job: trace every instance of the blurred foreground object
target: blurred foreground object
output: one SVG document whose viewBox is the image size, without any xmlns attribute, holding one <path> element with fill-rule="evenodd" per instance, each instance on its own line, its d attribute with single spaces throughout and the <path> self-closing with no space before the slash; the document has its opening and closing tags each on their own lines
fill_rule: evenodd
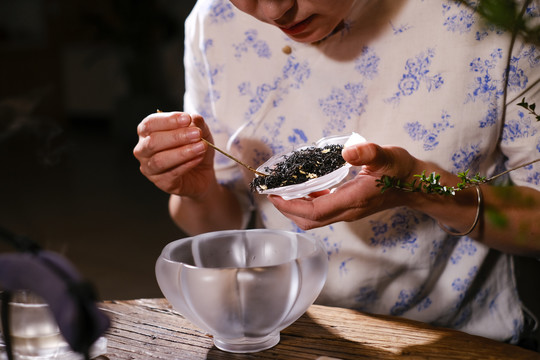
<svg viewBox="0 0 540 360">
<path fill-rule="evenodd" d="M 2 289 L 2 326 L 7 358 L 12 359 L 17 350 L 17 338 L 20 328 L 17 323 L 20 310 L 25 307 L 36 310 L 36 301 L 29 298 L 37 296 L 43 300 L 42 306 L 47 304 L 61 334 L 71 349 L 88 359 L 92 346 L 99 338 L 101 345 L 105 340 L 100 338 L 111 324 L 109 318 L 96 307 L 96 295 L 91 285 L 84 281 L 73 265 L 61 256 L 53 252 L 42 250 L 38 245 L 27 238 L 16 235 L 0 227 L 0 239 L 13 245 L 19 252 L 0 254 L 0 289 Z M 27 302 L 35 302 L 30 307 Z"/>
</svg>

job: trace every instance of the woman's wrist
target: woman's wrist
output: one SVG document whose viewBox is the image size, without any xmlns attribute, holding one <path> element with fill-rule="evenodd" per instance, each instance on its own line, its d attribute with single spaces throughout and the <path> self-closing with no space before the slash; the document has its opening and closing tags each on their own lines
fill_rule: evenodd
<svg viewBox="0 0 540 360">
<path fill-rule="evenodd" d="M 478 223 L 481 221 L 483 209 L 483 195 L 480 186 L 473 186 L 473 187 L 458 191 L 453 195 L 447 195 L 420 193 L 417 192 L 408 194 L 408 201 L 410 201 L 410 207 L 423 212 L 437 220 L 438 225 L 446 232 L 452 235 L 459 236 L 469 235 L 479 228 Z M 442 169 L 435 164 L 418 160 L 411 172 L 411 179 L 406 181 L 413 182 L 415 174 L 422 174 L 424 171 L 427 175 L 434 172 L 441 176 L 440 181 L 442 185 L 450 186 L 454 186 L 460 181 L 457 176 Z"/>
<path fill-rule="evenodd" d="M 473 186 L 473 187 L 458 191 L 455 195 L 425 194 L 427 193 L 412 193 L 408 194 L 415 200 L 411 200 L 411 207 L 428 215 L 436 220 L 441 229 L 451 235 L 458 236 L 463 236 L 473 234 L 477 234 L 482 220 L 483 212 L 483 195 L 480 186 Z"/>
<path fill-rule="evenodd" d="M 438 224 L 441 229 L 450 235 L 455 236 L 465 236 L 471 234 L 477 227 L 481 219 L 483 212 L 483 196 L 482 191 L 479 184 L 473 186 L 476 191 L 477 200 L 476 211 L 474 219 L 470 227 L 463 231 L 458 231 L 454 229 L 450 229 L 439 220 Z"/>
<path fill-rule="evenodd" d="M 238 228 L 242 220 L 242 213 L 239 203 L 234 194 L 225 187 L 216 182 L 215 186 L 203 196 L 193 197 L 171 195 L 169 202 L 169 211 L 171 216 L 177 225 L 189 234 L 196 234 L 204 232 L 234 228 Z"/>
</svg>

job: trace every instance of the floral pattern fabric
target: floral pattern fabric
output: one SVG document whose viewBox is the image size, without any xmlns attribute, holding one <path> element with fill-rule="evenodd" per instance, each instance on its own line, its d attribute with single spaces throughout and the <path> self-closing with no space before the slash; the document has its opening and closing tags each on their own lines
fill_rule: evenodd
<svg viewBox="0 0 540 360">
<path fill-rule="evenodd" d="M 529 103 L 540 102 L 540 53 L 534 46 L 517 42 L 509 55 L 510 35 L 483 23 L 473 11 L 456 1 L 430 0 L 357 0 L 341 31 L 316 44 L 295 43 L 277 29 L 240 12 L 226 0 L 199 0 L 186 22 L 185 62 L 186 76 L 185 111 L 202 114 L 210 127 L 216 142 L 255 168 L 273 155 L 328 136 L 358 132 L 371 142 L 401 146 L 418 158 L 436 163 L 455 173 L 469 169 L 489 176 L 540 157 L 540 131 L 534 117 L 516 105 L 525 96 Z M 441 231 L 434 219 L 403 206 L 381 212 L 351 223 L 338 223 L 308 232 L 326 244 L 329 262 L 328 280 L 317 303 L 353 308 L 374 313 L 398 315 L 500 340 L 517 342 L 523 327 L 523 316 L 515 284 L 511 257 L 497 252 L 468 237 L 452 237 Z M 246 219 L 254 208 L 262 227 L 302 231 L 282 215 L 262 196 L 250 193 L 249 186 L 252 176 L 218 154 L 215 159 L 219 180 L 236 191 L 245 206 Z M 510 173 L 507 181 L 540 190 L 540 167 L 538 163 Z M 539 9 L 527 8 L 527 16 L 538 17 Z M 510 55 L 510 64 L 506 79 L 506 66 Z"/>
</svg>

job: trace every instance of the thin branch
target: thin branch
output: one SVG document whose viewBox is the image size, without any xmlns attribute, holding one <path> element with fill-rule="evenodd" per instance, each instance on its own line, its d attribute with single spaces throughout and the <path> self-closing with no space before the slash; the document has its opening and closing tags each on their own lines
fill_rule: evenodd
<svg viewBox="0 0 540 360">
<path fill-rule="evenodd" d="M 534 160 L 524 164 L 517 166 L 513 168 L 500 173 L 493 176 L 485 180 L 484 182 L 489 182 L 494 180 L 508 173 L 518 169 L 524 167 L 528 166 L 532 164 L 540 161 L 540 157 L 539 159 Z"/>
</svg>

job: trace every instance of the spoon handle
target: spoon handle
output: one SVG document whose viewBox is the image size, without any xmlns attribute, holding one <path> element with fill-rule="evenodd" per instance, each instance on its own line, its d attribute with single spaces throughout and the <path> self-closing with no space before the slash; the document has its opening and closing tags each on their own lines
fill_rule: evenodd
<svg viewBox="0 0 540 360">
<path fill-rule="evenodd" d="M 210 146 L 224 155 L 228 157 L 249 170 L 260 176 L 267 176 L 267 174 L 262 173 L 258 171 L 250 166 L 242 162 L 233 156 L 222 150 L 216 146 L 205 139 L 201 138 L 202 141 L 206 143 Z"/>
<path fill-rule="evenodd" d="M 249 170 L 260 176 L 267 176 L 267 174 L 262 173 L 258 171 L 250 166 L 242 162 L 236 158 L 224 151 L 220 149 L 216 146 L 203 138 L 201 138 L 202 141 L 206 143 L 210 146 L 224 155 L 228 157 Z M 162 111 L 158 109 L 157 109 L 156 113 L 162 113 Z"/>
</svg>

